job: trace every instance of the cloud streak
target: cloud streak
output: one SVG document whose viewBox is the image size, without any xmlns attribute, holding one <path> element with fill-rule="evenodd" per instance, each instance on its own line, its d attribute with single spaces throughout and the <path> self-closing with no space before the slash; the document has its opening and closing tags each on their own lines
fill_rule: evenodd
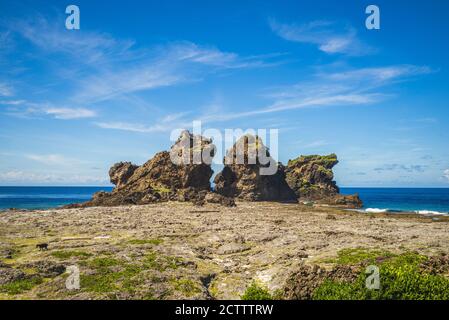
<svg viewBox="0 0 449 320">
<path fill-rule="evenodd" d="M 320 71 L 311 76 L 310 80 L 304 81 L 293 85 L 282 87 L 264 95 L 268 98 L 274 100 L 271 104 L 265 107 L 242 112 L 237 112 L 222 114 L 215 114 L 202 117 L 199 119 L 207 122 L 222 121 L 226 121 L 246 117 L 280 112 L 305 108 L 312 108 L 334 106 L 361 106 L 376 103 L 388 98 L 392 96 L 379 89 L 398 81 L 406 81 L 411 77 L 430 73 L 431 69 L 426 66 L 402 65 L 372 68 L 346 69 L 339 72 L 334 71 L 330 72 L 324 72 Z"/>
<path fill-rule="evenodd" d="M 357 34 L 354 28 L 347 26 L 339 26 L 336 22 L 320 20 L 314 21 L 301 25 L 280 23 L 273 19 L 272 18 L 269 22 L 271 29 L 280 37 L 288 41 L 312 44 L 317 46 L 319 50 L 328 54 L 342 54 L 354 56 L 366 55 L 374 52 L 375 50 L 362 42 L 358 39 Z"/>
<path fill-rule="evenodd" d="M 449 169 L 445 169 L 447 170 L 444 170 L 443 174 L 443 178 L 444 176 L 449 182 Z"/>
<path fill-rule="evenodd" d="M 0 96 L 9 97 L 13 95 L 13 91 L 12 87 L 5 83 L 0 82 Z"/>
<path fill-rule="evenodd" d="M 223 51 L 213 46 L 200 45 L 187 41 L 170 42 L 163 45 L 147 47 L 137 47 L 133 40 L 123 39 L 117 39 L 108 34 L 90 31 L 68 32 L 55 23 L 51 23 L 41 15 L 32 21 L 16 21 L 10 24 L 10 30 L 30 42 L 37 49 L 47 54 L 57 55 L 59 59 L 66 62 L 63 68 L 56 67 L 55 76 L 70 86 L 64 90 L 69 93 L 63 104 L 74 104 L 82 108 L 86 108 L 98 103 L 126 97 L 132 94 L 191 82 L 201 81 L 207 76 L 222 71 L 227 71 L 240 69 L 268 67 L 278 64 L 277 59 L 280 54 L 245 56 L 241 56 L 236 53 Z M 7 93 L 7 89 L 0 86 L 0 94 Z M 55 105 L 62 104 L 58 101 L 44 102 Z M 58 115 L 57 119 L 67 119 Z"/>
<path fill-rule="evenodd" d="M 427 166 L 421 165 L 411 165 L 409 166 L 401 164 L 386 164 L 381 167 L 374 168 L 374 171 L 378 172 L 391 171 L 403 171 L 411 173 L 414 172 L 424 172 Z"/>
<path fill-rule="evenodd" d="M 0 183 L 8 185 L 14 184 L 39 185 L 43 184 L 56 185 L 65 185 L 69 184 L 80 185 L 108 185 L 110 184 L 106 177 L 102 176 L 97 176 L 77 174 L 64 174 L 50 173 L 46 174 L 34 172 L 17 170 L 10 170 L 12 171 L 0 172 Z"/>
<path fill-rule="evenodd" d="M 77 119 L 87 118 L 91 118 L 96 116 L 96 112 L 95 111 L 83 108 L 48 108 L 44 110 L 44 113 L 52 116 L 56 119 L 68 120 Z"/>
</svg>

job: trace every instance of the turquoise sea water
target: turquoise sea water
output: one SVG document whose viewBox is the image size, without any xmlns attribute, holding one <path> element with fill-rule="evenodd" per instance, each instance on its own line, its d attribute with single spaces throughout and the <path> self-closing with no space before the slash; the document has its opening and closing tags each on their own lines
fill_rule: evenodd
<svg viewBox="0 0 449 320">
<path fill-rule="evenodd" d="M 0 187 L 0 209 L 16 208 L 19 209 L 45 209 L 57 207 L 73 203 L 79 203 L 84 202 L 90 199 L 94 193 L 102 190 L 107 191 L 111 191 L 113 187 Z"/>
<path fill-rule="evenodd" d="M 346 194 L 359 193 L 360 196 L 364 203 L 364 210 L 373 212 L 392 211 L 390 212 L 411 211 L 422 214 L 431 213 L 441 213 L 445 214 L 449 213 L 449 188 L 341 188 L 341 193 Z M 111 191 L 112 187 L 0 187 L 0 209 L 16 208 L 25 209 L 40 209 L 53 208 L 72 203 L 78 203 L 86 201 L 96 192 L 102 190 L 107 191 Z"/>
<path fill-rule="evenodd" d="M 341 188 L 341 193 L 348 194 L 358 193 L 364 203 L 364 210 L 370 212 L 399 212 L 403 211 L 410 212 L 415 212 L 419 214 L 449 214 L 449 188 Z"/>
</svg>

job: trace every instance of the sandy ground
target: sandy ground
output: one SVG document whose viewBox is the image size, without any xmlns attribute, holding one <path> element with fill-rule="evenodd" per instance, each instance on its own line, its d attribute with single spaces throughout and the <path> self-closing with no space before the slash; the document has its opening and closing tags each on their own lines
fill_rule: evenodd
<svg viewBox="0 0 449 320">
<path fill-rule="evenodd" d="M 449 253 L 449 220 L 418 217 L 394 216 L 382 214 L 366 214 L 330 208 L 315 208 L 298 204 L 260 203 L 238 203 L 236 208 L 227 208 L 208 204 L 202 207 L 196 207 L 188 203 L 169 202 L 155 205 L 52 210 L 44 211 L 8 211 L 0 213 L 0 241 L 3 248 L 12 248 L 15 252 L 14 256 L 1 261 L 14 266 L 20 266 L 30 262 L 43 260 L 58 261 L 51 252 L 66 250 L 82 250 L 92 254 L 91 259 L 109 254 L 130 263 L 139 262 L 149 250 L 167 257 L 176 257 L 183 261 L 179 268 L 159 270 L 159 283 L 141 280 L 152 289 L 154 298 L 197 298 L 238 299 L 252 280 L 257 279 L 271 290 L 280 289 L 287 276 L 302 259 L 307 263 L 321 263 L 328 258 L 335 257 L 338 251 L 344 248 L 381 248 L 395 252 L 410 250 L 415 250 L 427 255 Z M 60 276 L 22 295 L 29 298 L 111 298 L 111 294 L 118 298 L 140 298 L 137 293 L 95 293 L 82 290 L 68 295 L 63 290 L 63 280 Z M 190 279 L 199 287 L 191 294 L 176 285 L 183 276 Z M 40 251 L 35 248 L 36 243 L 49 243 L 49 251 Z M 65 265 L 79 263 L 77 256 L 62 261 Z M 93 272 L 81 263 L 81 272 Z M 144 239 L 154 239 L 153 243 L 144 243 Z"/>
</svg>

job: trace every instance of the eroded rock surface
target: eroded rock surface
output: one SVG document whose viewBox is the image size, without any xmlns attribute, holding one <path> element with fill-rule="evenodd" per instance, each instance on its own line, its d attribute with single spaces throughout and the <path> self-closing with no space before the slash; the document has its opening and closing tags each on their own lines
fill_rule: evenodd
<svg viewBox="0 0 449 320">
<path fill-rule="evenodd" d="M 298 197 L 311 200 L 320 199 L 338 194 L 339 190 L 334 179 L 332 169 L 338 162 L 336 154 L 331 154 L 326 156 L 315 155 L 305 156 L 301 156 L 293 160 L 289 160 L 286 171 L 286 179 L 289 185 L 295 192 Z"/>
<path fill-rule="evenodd" d="M 447 239 L 449 224 L 447 216 L 434 221 L 428 217 L 380 214 L 363 214 L 335 208 L 313 207 L 297 203 L 241 202 L 234 209 L 209 203 L 199 208 L 188 202 L 163 202 L 149 205 L 109 207 L 94 207 L 39 211 L 5 211 L 0 214 L 0 243 L 17 250 L 13 259 L 2 258 L 0 262 L 0 283 L 9 284 L 31 280 L 34 288 L 17 293 L 0 292 L 0 299 L 205 299 L 239 299 L 253 281 L 258 281 L 273 294 L 279 291 L 285 294 L 285 299 L 306 299 L 324 279 L 350 281 L 355 273 L 351 268 L 335 266 L 332 261 L 339 259 L 341 250 L 379 250 L 393 253 L 416 252 L 430 257 L 421 268 L 431 274 L 447 274 L 449 246 Z M 62 270 L 60 265 L 80 267 L 81 290 L 67 290 L 65 283 L 68 274 L 59 274 Z M 49 243 L 49 251 L 39 251 L 34 245 L 44 242 Z M 42 282 L 34 282 L 28 277 L 41 278 Z"/>
<path fill-rule="evenodd" d="M 358 208 L 362 206 L 362 202 L 357 194 L 353 195 L 343 195 L 339 194 L 339 189 L 334 179 L 332 168 L 339 163 L 336 154 L 330 154 L 325 156 L 315 155 L 301 156 L 293 160 L 289 160 L 286 170 L 286 180 L 291 189 L 295 192 L 296 196 L 303 201 L 311 201 L 326 204 L 354 208 Z"/>
<path fill-rule="evenodd" d="M 134 172 L 138 167 L 138 166 L 133 164 L 130 162 L 120 162 L 115 164 L 110 168 L 109 173 L 111 183 L 115 184 L 117 189 L 124 185 L 128 182 L 128 179 L 132 176 Z"/>
<path fill-rule="evenodd" d="M 233 147 L 228 151 L 224 159 L 225 167 L 215 178 L 215 189 L 217 193 L 227 197 L 235 197 L 250 201 L 296 201 L 296 197 L 293 191 L 288 185 L 285 179 L 284 167 L 281 163 L 276 163 L 270 155 L 269 151 L 258 136 L 246 135 L 237 141 Z"/>
</svg>

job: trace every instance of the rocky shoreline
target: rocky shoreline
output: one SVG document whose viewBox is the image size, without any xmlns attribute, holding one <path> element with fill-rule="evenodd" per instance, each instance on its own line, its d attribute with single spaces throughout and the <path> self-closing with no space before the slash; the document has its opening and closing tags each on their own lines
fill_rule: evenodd
<svg viewBox="0 0 449 320">
<path fill-rule="evenodd" d="M 422 264 L 424 268 L 444 277 L 449 273 L 448 219 L 435 220 L 412 215 L 364 214 L 335 208 L 311 206 L 294 203 L 256 202 L 237 201 L 235 208 L 208 203 L 200 207 L 190 202 L 169 201 L 140 206 L 92 207 L 38 211 L 4 211 L 0 216 L 0 299 L 240 299 L 255 282 L 272 297 L 286 299 L 311 299 L 327 278 L 353 282 L 365 262 L 375 256 L 378 264 L 393 256 L 413 253 L 418 257 L 426 257 Z M 72 265 L 79 266 L 81 277 L 81 290 L 67 290 L 65 286 L 66 277 L 65 268 Z M 352 264 L 339 265 L 339 260 L 346 257 L 349 250 Z M 47 242 L 48 250 L 40 251 L 35 245 Z"/>
</svg>

